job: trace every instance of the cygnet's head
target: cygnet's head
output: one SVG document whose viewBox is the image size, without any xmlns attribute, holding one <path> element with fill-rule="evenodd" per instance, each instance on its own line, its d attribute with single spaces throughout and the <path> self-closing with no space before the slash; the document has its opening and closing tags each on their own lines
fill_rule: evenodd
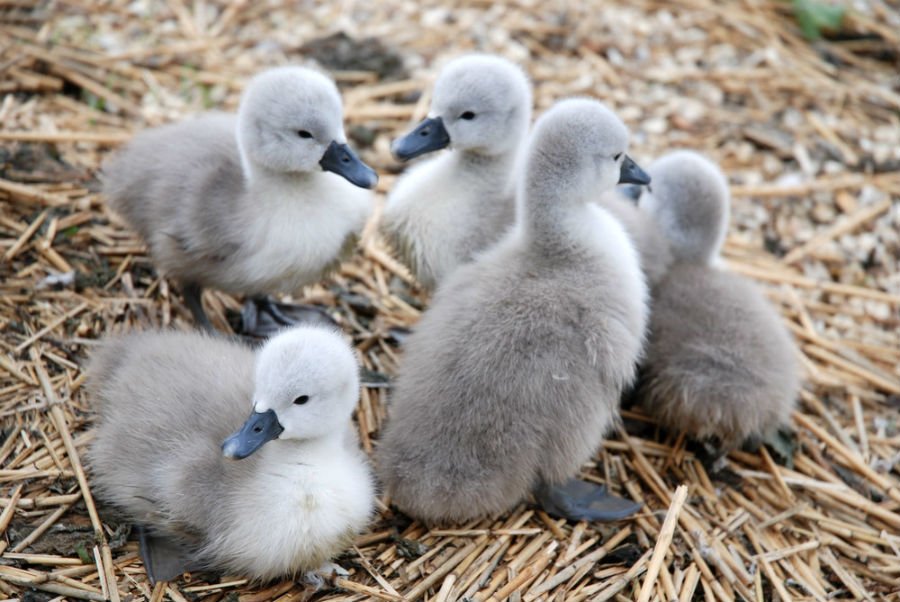
<svg viewBox="0 0 900 602">
<path fill-rule="evenodd" d="M 447 147 L 492 156 L 513 152 L 527 132 L 531 116 L 532 98 L 530 82 L 521 68 L 507 60 L 497 56 L 474 54 L 455 59 L 444 67 L 435 84 L 429 116 L 407 135 L 394 141 L 392 151 L 397 159 L 406 160 Z"/>
<path fill-rule="evenodd" d="M 244 93 L 239 110 L 238 127 L 238 140 L 245 166 L 253 173 L 255 168 L 281 173 L 296 173 L 323 170 L 339 174 L 355 185 L 370 189 L 377 183 L 377 175 L 371 168 L 364 164 L 348 145 L 343 126 L 341 97 L 334 83 L 326 76 L 311 69 L 299 67 L 280 67 L 265 71 L 252 80 Z"/>
<path fill-rule="evenodd" d="M 629 136 L 626 126 L 609 108 L 594 99 L 576 98 L 558 102 L 539 118 L 535 125 L 526 160 L 525 190 L 542 190 L 553 195 L 563 192 L 571 198 L 588 199 L 603 191 L 613 189 L 617 183 L 649 184 L 650 178 L 627 154 Z"/>
<path fill-rule="evenodd" d="M 717 257 L 727 231 L 730 196 L 726 178 L 717 165 L 695 152 L 682 150 L 669 153 L 653 163 L 649 169 L 653 181 L 652 192 L 644 192 L 639 201 L 641 210 L 650 212 L 670 242 L 674 256 L 680 260 L 708 264 Z"/>
<path fill-rule="evenodd" d="M 225 440 L 222 447 L 224 456 L 235 459 L 246 458 L 270 440 L 296 440 L 313 439 L 336 433 L 342 436 L 354 409 L 359 395 L 359 368 L 354 352 L 338 333 L 321 327 L 301 326 L 286 330 L 269 340 L 257 354 L 254 391 L 251 416 L 240 429 Z"/>
</svg>

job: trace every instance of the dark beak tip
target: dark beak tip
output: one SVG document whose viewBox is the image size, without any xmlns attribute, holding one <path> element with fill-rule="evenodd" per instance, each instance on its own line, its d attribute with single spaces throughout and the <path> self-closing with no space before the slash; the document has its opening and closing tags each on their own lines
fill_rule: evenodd
<svg viewBox="0 0 900 602">
<path fill-rule="evenodd" d="M 267 442 L 278 438 L 284 429 L 278 420 L 274 411 L 270 409 L 263 413 L 253 412 L 241 428 L 223 441 L 221 448 L 223 456 L 233 460 L 242 460 L 255 452 Z"/>
<path fill-rule="evenodd" d="M 234 445 L 229 445 L 229 441 L 227 439 L 222 446 L 222 452 L 223 456 L 227 458 L 232 460 L 236 460 L 243 459 L 244 456 L 242 455 L 236 450 Z"/>
<path fill-rule="evenodd" d="M 652 178 L 643 169 L 628 156 L 626 155 L 621 167 L 619 184 L 633 184 L 646 186 L 650 184 Z"/>
<path fill-rule="evenodd" d="M 391 147 L 391 152 L 394 158 L 399 161 L 406 162 L 421 154 L 416 152 L 414 141 L 409 141 L 409 136 L 405 136 L 394 141 Z"/>
<path fill-rule="evenodd" d="M 407 161 L 428 153 L 446 148 L 450 143 L 450 138 L 441 118 L 437 117 L 425 119 L 406 135 L 394 141 L 391 148 L 393 156 L 400 161 Z"/>
<path fill-rule="evenodd" d="M 361 161 L 347 144 L 342 144 L 332 141 L 319 163 L 322 169 L 339 175 L 354 185 L 365 188 L 372 188 L 377 182 L 377 175 L 372 168 Z"/>
<path fill-rule="evenodd" d="M 395 160 L 403 162 L 407 162 L 410 158 L 404 150 L 405 149 L 400 148 L 398 144 L 400 141 L 399 139 L 394 141 L 391 148 L 391 153 Z"/>
<path fill-rule="evenodd" d="M 223 456 L 232 460 L 239 460 L 245 458 L 247 454 L 242 453 L 240 438 L 240 432 L 233 434 L 224 440 L 221 446 Z"/>
<path fill-rule="evenodd" d="M 378 179 L 377 175 L 369 175 L 359 179 L 356 183 L 359 187 L 370 190 L 375 188 L 377 185 Z"/>
</svg>

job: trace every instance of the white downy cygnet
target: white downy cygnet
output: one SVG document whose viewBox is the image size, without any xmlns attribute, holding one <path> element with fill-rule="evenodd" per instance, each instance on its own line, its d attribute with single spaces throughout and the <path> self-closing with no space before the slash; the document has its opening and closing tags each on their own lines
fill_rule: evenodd
<svg viewBox="0 0 900 602">
<path fill-rule="evenodd" d="M 97 412 L 96 436 L 90 451 L 93 481 L 100 498 L 116 507 L 138 526 L 146 569 L 152 581 L 167 580 L 186 570 L 214 570 L 262 581 L 314 571 L 346 547 L 371 519 L 374 501 L 373 478 L 366 458 L 360 449 L 351 419 L 359 395 L 358 366 L 353 350 L 330 328 L 299 325 L 274 336 L 256 354 L 241 344 L 198 332 L 163 331 L 129 335 L 106 342 L 94 355 L 88 370 L 88 384 Z"/>
<path fill-rule="evenodd" d="M 583 98 L 559 102 L 537 121 L 519 179 L 517 224 L 501 241 L 455 271 L 438 289 L 431 304 L 408 341 L 389 407 L 388 423 L 378 449 L 378 469 L 387 490 L 400 510 L 429 523 L 462 522 L 511 509 L 532 491 L 550 513 L 576 520 L 616 519 L 634 512 L 640 506 L 573 477 L 594 454 L 617 417 L 621 391 L 632 382 L 643 344 L 647 310 L 647 291 L 636 252 L 619 221 L 594 203 L 597 191 L 611 190 L 619 180 L 647 182 L 647 176 L 627 157 L 628 133 L 623 123 L 601 103 Z"/>
<path fill-rule="evenodd" d="M 104 189 L 109 205 L 142 235 L 158 268 L 181 283 L 186 303 L 200 326 L 212 328 L 200 302 L 204 286 L 255 298 L 246 306 L 244 331 L 254 332 L 259 310 L 281 325 L 293 323 L 286 309 L 265 296 L 269 293 L 295 291 L 320 279 L 346 257 L 371 210 L 372 200 L 368 190 L 378 181 L 375 172 L 360 161 L 346 143 L 340 94 L 332 81 L 320 72 L 300 67 L 281 67 L 265 71 L 249 82 L 237 115 L 214 113 L 142 132 L 104 167 Z"/>
<path fill-rule="evenodd" d="M 675 151 L 659 159 L 651 166 L 652 190 L 639 198 L 640 208 L 656 222 L 669 245 L 674 262 L 652 289 L 652 311 L 645 359 L 641 367 L 637 396 L 644 408 L 664 426 L 675 431 L 683 431 L 697 439 L 716 439 L 725 452 L 749 440 L 758 442 L 789 421 L 800 386 L 795 346 L 779 315 L 753 283 L 716 265 L 727 229 L 729 210 L 728 184 L 718 167 L 698 154 L 688 151 Z"/>
<path fill-rule="evenodd" d="M 518 66 L 498 56 L 475 54 L 454 59 L 442 70 L 435 84 L 428 118 L 406 135 L 394 142 L 393 151 L 397 159 L 408 160 L 449 146 L 452 150 L 413 167 L 398 180 L 389 195 L 382 220 L 382 231 L 422 285 L 431 290 L 456 267 L 471 260 L 475 254 L 499 240 L 515 221 L 514 172 L 516 156 L 529 127 L 532 103 L 531 87 L 528 78 Z"/>
</svg>

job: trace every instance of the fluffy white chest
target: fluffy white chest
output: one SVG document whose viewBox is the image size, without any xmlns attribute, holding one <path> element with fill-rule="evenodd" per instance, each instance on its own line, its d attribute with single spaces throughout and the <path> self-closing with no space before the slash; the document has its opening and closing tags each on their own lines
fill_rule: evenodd
<svg viewBox="0 0 900 602">
<path fill-rule="evenodd" d="M 369 522 L 373 509 L 374 491 L 371 476 L 361 454 L 338 452 L 328 454 L 267 459 L 253 479 L 242 488 L 231 511 L 234 516 L 229 529 L 216 545 L 232 556 L 231 567 L 243 573 L 271 578 L 314 569 L 342 550 Z"/>
<path fill-rule="evenodd" d="M 243 262 L 238 268 L 246 282 L 255 282 L 259 292 L 290 292 L 317 280 L 340 259 L 349 237 L 361 230 L 371 210 L 371 197 L 369 192 L 355 187 L 333 174 L 318 174 L 299 183 L 288 181 L 265 182 L 254 186 L 253 198 L 257 205 L 247 208 Z"/>
<path fill-rule="evenodd" d="M 575 212 L 570 218 L 568 229 L 579 243 L 594 251 L 615 275 L 615 283 L 625 297 L 633 301 L 633 306 L 640 328 L 640 332 L 644 332 L 648 317 L 648 303 L 649 293 L 641 266 L 639 254 L 631 238 L 619 220 L 610 212 L 592 203 L 584 205 L 584 212 Z"/>
<path fill-rule="evenodd" d="M 432 287 L 467 258 L 471 250 L 467 244 L 474 228 L 482 227 L 478 204 L 492 201 L 485 198 L 479 182 L 467 180 L 446 157 L 413 168 L 398 183 L 388 199 L 383 218 L 383 228 L 407 264 L 425 286 Z"/>
</svg>

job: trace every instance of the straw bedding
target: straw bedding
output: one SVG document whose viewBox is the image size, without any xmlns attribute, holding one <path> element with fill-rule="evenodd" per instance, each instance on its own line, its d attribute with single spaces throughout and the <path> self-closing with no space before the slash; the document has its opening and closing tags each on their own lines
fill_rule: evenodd
<svg viewBox="0 0 900 602">
<path fill-rule="evenodd" d="M 822 8 L 815 2 L 679 0 L 590 3 L 548 1 L 370 2 L 109 2 L 0 0 L 0 425 L 0 597 L 28 599 L 277 600 L 691 600 L 888 599 L 900 597 L 900 251 L 900 12 L 886 2 L 853 3 L 838 28 L 819 41 L 804 38 L 797 21 Z M 663 433 L 645 416 L 633 410 L 582 474 L 646 505 L 635 518 L 610 525 L 566 524 L 524 504 L 505 516 L 433 531 L 384 507 L 367 533 L 337 561 L 350 572 L 318 594 L 290 581 L 256 588 L 229 576 L 192 575 L 151 589 L 125 524 L 91 499 L 91 473 L 81 460 L 91 439 L 91 408 L 82 388 L 84 359 L 106 333 L 160 326 L 191 327 L 177 292 L 152 269 L 140 240 L 105 209 L 97 178 L 102 159 L 136 130 L 209 108 L 234 109 L 246 78 L 267 65 L 316 60 L 333 72 L 344 92 L 350 140 L 380 173 L 378 207 L 401 167 L 390 158 L 389 141 L 426 112 L 433 65 L 464 50 L 501 53 L 525 65 L 535 82 L 538 112 L 565 95 L 593 95 L 612 105 L 633 131 L 631 154 L 645 163 L 671 147 L 694 147 L 719 162 L 729 176 L 734 200 L 725 255 L 729 268 L 759 281 L 788 324 L 801 350 L 806 381 L 792 422 L 796 435 L 771 448 L 732 453 L 716 471 L 705 461 L 703 449 L 676 433 Z M 353 338 L 368 372 L 356 419 L 363 444 L 371 452 L 385 416 L 386 383 L 402 358 L 391 329 L 414 324 L 428 301 L 376 235 L 377 208 L 354 257 L 334 276 L 296 296 L 328 307 Z M 226 328 L 239 300 L 212 292 L 206 297 L 213 321 Z"/>
</svg>

